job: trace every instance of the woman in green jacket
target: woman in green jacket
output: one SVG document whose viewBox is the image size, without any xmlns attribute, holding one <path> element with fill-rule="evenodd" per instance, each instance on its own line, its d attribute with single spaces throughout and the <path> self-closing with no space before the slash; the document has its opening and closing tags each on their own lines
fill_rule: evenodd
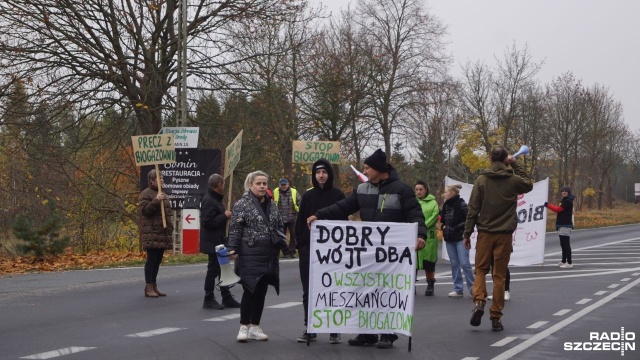
<svg viewBox="0 0 640 360">
<path fill-rule="evenodd" d="M 435 274 L 435 266 L 438 257 L 437 250 L 437 238 L 436 225 L 439 213 L 439 209 L 434 196 L 429 193 L 429 188 L 424 181 L 418 180 L 414 187 L 416 197 L 421 207 L 425 219 L 425 223 L 427 230 L 427 236 L 425 240 L 425 247 L 418 252 L 417 270 L 425 269 L 427 284 L 427 288 L 425 292 L 425 296 L 433 296 L 434 292 Z"/>
</svg>

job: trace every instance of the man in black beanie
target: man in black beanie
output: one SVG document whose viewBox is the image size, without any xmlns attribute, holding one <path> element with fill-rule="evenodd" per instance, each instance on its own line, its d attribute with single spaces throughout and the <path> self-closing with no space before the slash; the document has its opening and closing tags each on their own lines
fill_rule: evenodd
<svg viewBox="0 0 640 360">
<path fill-rule="evenodd" d="M 416 241 L 416 250 L 421 250 L 425 245 L 426 231 L 425 221 L 422 210 L 415 196 L 413 188 L 401 181 L 396 171 L 387 161 L 386 155 L 380 148 L 364 161 L 364 175 L 368 177 L 369 181 L 360 185 L 346 198 L 332 205 L 316 211 L 314 215 L 307 218 L 307 224 L 309 228 L 312 222 L 318 219 L 339 220 L 359 211 L 362 221 L 378 222 L 418 223 L 418 237 Z M 379 339 L 377 334 L 360 334 L 348 341 L 349 345 L 355 346 L 372 345 L 377 343 L 377 347 L 383 349 L 391 348 L 394 341 L 398 339 L 398 335 L 392 334 L 381 334 Z"/>
</svg>

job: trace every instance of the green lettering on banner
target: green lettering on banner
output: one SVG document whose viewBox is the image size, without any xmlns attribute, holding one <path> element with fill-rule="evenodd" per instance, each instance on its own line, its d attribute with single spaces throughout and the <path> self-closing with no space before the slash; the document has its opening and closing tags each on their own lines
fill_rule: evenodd
<svg viewBox="0 0 640 360">
<path fill-rule="evenodd" d="M 132 136 L 132 145 L 134 158 L 137 166 L 174 163 L 176 162 L 176 156 L 174 144 L 174 139 L 172 134 L 162 134 L 158 135 L 154 135 Z"/>
</svg>

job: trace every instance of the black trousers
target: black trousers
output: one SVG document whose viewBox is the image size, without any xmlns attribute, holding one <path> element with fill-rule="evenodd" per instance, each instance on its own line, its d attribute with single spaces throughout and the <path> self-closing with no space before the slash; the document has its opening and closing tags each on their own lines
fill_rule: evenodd
<svg viewBox="0 0 640 360">
<path fill-rule="evenodd" d="M 299 256 L 299 261 L 300 279 L 302 284 L 303 290 L 302 298 L 303 302 L 304 312 L 304 325 L 307 326 L 308 316 L 308 307 L 309 285 L 309 278 L 310 256 L 310 246 L 303 246 L 298 248 Z"/>
<path fill-rule="evenodd" d="M 560 236 L 559 235 L 562 252 L 562 262 L 565 263 L 572 264 L 572 256 L 570 242 L 570 236 Z"/>
<path fill-rule="evenodd" d="M 163 259 L 164 249 L 146 249 L 147 257 L 144 269 L 146 283 L 156 283 L 156 280 L 160 265 Z"/>
<path fill-rule="evenodd" d="M 218 261 L 218 258 L 216 254 L 208 254 L 208 260 L 207 271 L 205 279 L 204 289 L 205 293 L 212 293 L 215 289 L 216 279 L 220 277 L 221 273 L 220 265 Z"/>
<path fill-rule="evenodd" d="M 245 286 L 243 286 L 244 290 L 241 302 L 240 315 L 241 315 L 240 324 L 245 325 L 253 324 L 254 325 L 259 325 L 264 308 L 265 300 L 268 288 L 268 276 L 264 275 L 259 280 L 253 292 L 252 292 Z"/>
</svg>

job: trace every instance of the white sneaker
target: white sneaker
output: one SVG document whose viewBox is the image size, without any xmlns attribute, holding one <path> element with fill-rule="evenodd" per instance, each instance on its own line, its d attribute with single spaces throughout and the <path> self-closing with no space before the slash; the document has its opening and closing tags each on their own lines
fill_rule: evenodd
<svg viewBox="0 0 640 360">
<path fill-rule="evenodd" d="M 505 301 L 509 301 L 511 297 L 510 294 L 510 292 L 509 291 L 505 291 L 504 301 L 505 299 Z"/>
<path fill-rule="evenodd" d="M 241 325 L 240 328 L 239 332 L 237 336 L 237 341 L 242 342 L 246 342 L 248 338 L 248 335 L 249 327 L 245 325 Z"/>
<path fill-rule="evenodd" d="M 248 338 L 254 340 L 264 341 L 268 340 L 268 337 L 258 325 L 250 325 L 248 333 Z"/>
<path fill-rule="evenodd" d="M 569 269 L 573 268 L 573 265 L 568 263 L 564 264 L 559 267 L 565 269 Z"/>
<path fill-rule="evenodd" d="M 463 297 L 463 293 L 459 293 L 455 291 L 453 291 L 448 294 L 449 297 Z"/>
<path fill-rule="evenodd" d="M 561 266 L 565 264 L 565 263 L 561 261 L 556 265 L 559 267 L 563 267 Z"/>
<path fill-rule="evenodd" d="M 493 300 L 493 296 L 492 295 L 488 295 L 486 298 L 486 300 Z"/>
</svg>

